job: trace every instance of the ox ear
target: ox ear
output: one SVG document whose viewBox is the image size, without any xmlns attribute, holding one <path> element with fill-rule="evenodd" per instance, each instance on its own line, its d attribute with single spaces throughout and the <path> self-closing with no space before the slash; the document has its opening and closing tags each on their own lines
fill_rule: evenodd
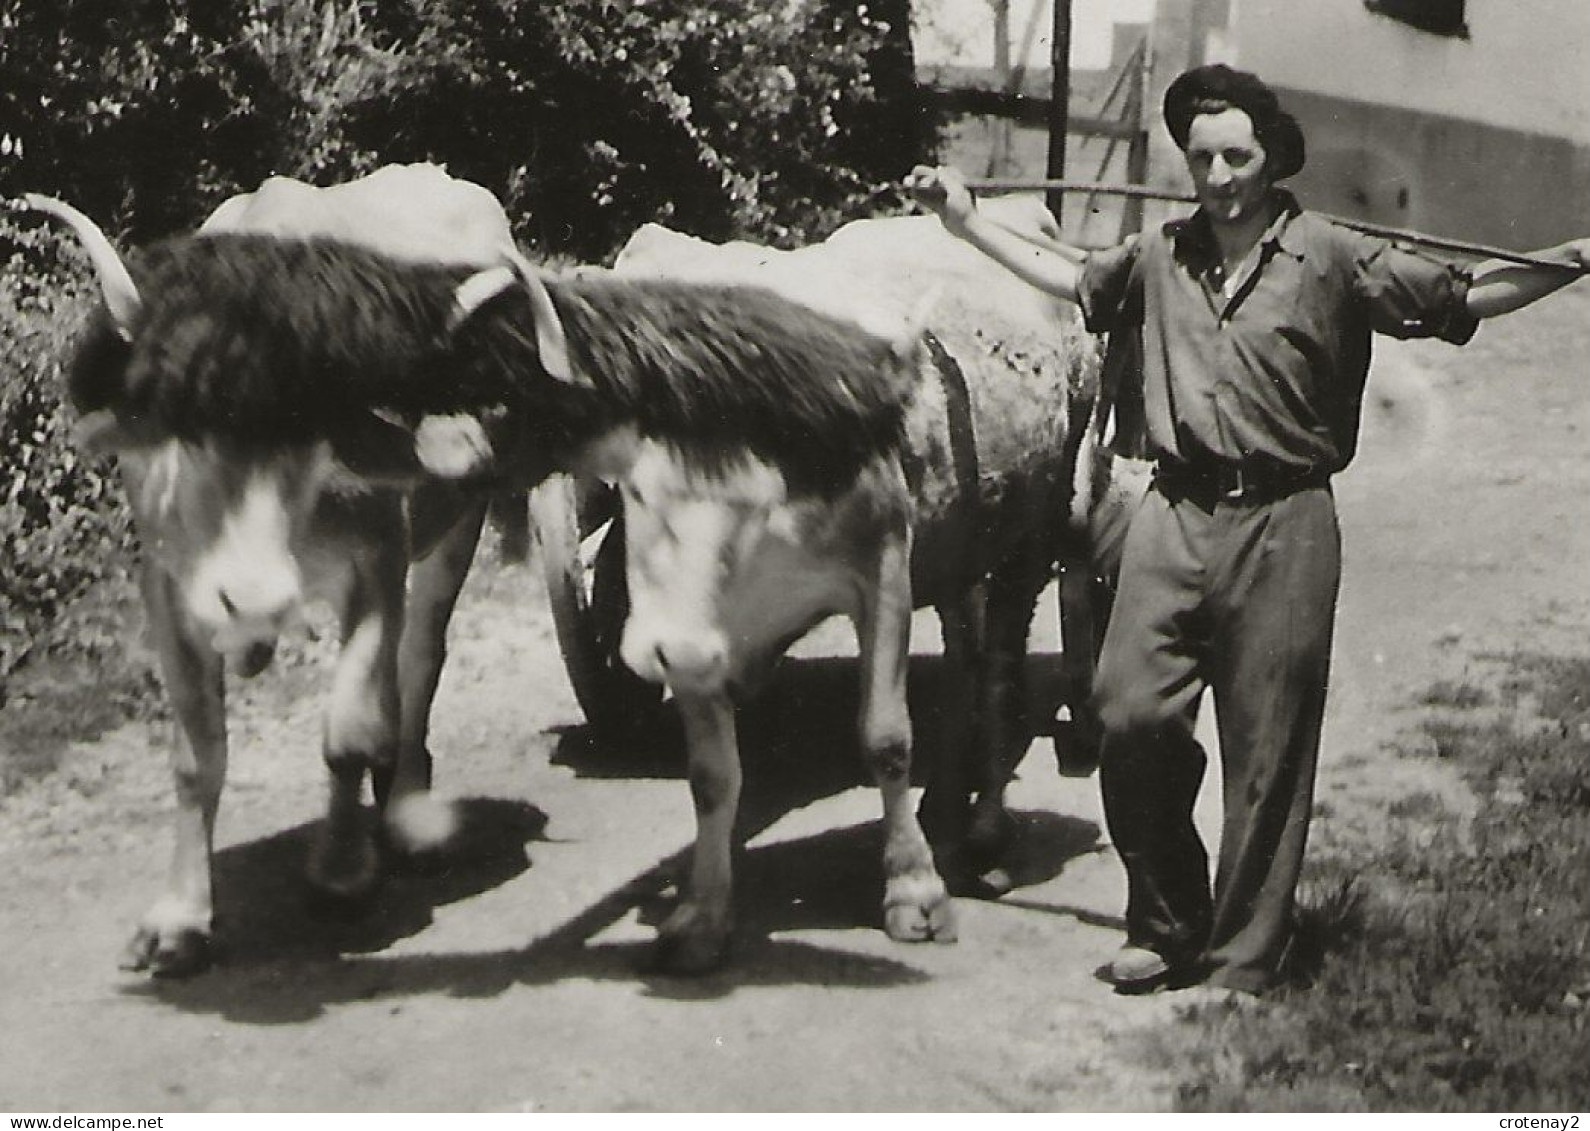
<svg viewBox="0 0 1590 1131">
<path fill-rule="evenodd" d="M 507 267 L 495 267 L 477 272 L 459 285 L 454 295 L 454 308 L 448 324 L 449 331 L 454 330 L 468 320 L 481 307 L 514 285 L 516 281 L 515 273 Z"/>
<path fill-rule="evenodd" d="M 425 416 L 414 430 L 414 453 L 420 464 L 429 474 L 444 480 L 460 480 L 480 475 L 492 469 L 495 452 L 481 420 L 469 413 Z"/>
<path fill-rule="evenodd" d="M 57 217 L 70 227 L 85 249 L 95 270 L 106 306 L 121 336 L 128 341 L 132 341 L 132 327 L 141 306 L 141 299 L 130 273 L 106 235 L 88 216 L 63 201 L 29 192 L 21 198 L 29 208 Z"/>
<path fill-rule="evenodd" d="M 410 487 L 428 477 L 446 480 L 468 479 L 493 470 L 495 453 L 481 420 L 466 414 L 423 416 L 416 426 L 385 410 L 373 410 L 353 427 L 341 430 L 334 439 L 335 457 L 353 474 L 369 482 Z"/>
<path fill-rule="evenodd" d="M 77 420 L 72 429 L 74 447 L 92 459 L 114 454 L 130 449 L 147 446 L 154 441 L 117 417 L 112 409 L 102 408 L 87 412 Z"/>
</svg>

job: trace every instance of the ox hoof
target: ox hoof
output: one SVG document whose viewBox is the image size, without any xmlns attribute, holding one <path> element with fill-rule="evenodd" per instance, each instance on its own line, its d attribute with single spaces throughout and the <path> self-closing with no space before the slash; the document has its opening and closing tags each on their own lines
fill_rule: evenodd
<svg viewBox="0 0 1590 1131">
<path fill-rule="evenodd" d="M 687 904 L 677 908 L 661 926 L 649 957 L 648 967 L 655 972 L 678 975 L 695 976 L 711 973 L 722 968 L 727 963 L 730 946 L 730 929 L 727 922 L 719 922 Z"/>
<path fill-rule="evenodd" d="M 146 926 L 139 928 L 124 950 L 118 966 L 124 971 L 146 973 L 156 977 L 180 978 L 194 975 L 209 967 L 214 960 L 215 948 L 210 932 L 196 927 L 186 927 L 166 933 Z"/>
<path fill-rule="evenodd" d="M 934 856 L 937 870 L 950 894 L 954 896 L 978 899 L 991 899 L 1003 895 L 1004 891 L 995 890 L 986 880 L 990 876 L 1002 870 L 982 855 L 972 852 L 963 842 L 936 846 Z"/>
<path fill-rule="evenodd" d="M 381 876 L 380 855 L 372 837 L 361 827 L 358 832 L 324 833 L 311 855 L 306 877 L 315 903 L 319 906 L 357 907 L 375 893 Z"/>
<path fill-rule="evenodd" d="M 1019 828 L 1017 820 L 1002 806 L 986 806 L 979 804 L 974 809 L 966 840 L 966 848 L 973 858 L 985 861 L 996 861 L 1007 855 L 1018 836 Z"/>
<path fill-rule="evenodd" d="M 1099 769 L 1102 747 L 1102 728 L 1096 723 L 1073 717 L 1066 720 L 1057 720 L 1053 726 L 1052 738 L 1058 771 L 1063 777 L 1084 778 L 1091 776 Z"/>
<path fill-rule="evenodd" d="M 956 921 L 956 909 L 947 896 L 928 905 L 896 904 L 884 908 L 884 929 L 895 942 L 926 942 L 951 943 L 960 937 Z"/>
<path fill-rule="evenodd" d="M 1015 879 L 1009 871 L 1002 867 L 994 867 L 985 872 L 969 879 L 967 883 L 967 893 L 975 898 L 991 900 L 1000 898 L 1007 894 L 1017 886 Z"/>
<path fill-rule="evenodd" d="M 941 885 L 935 884 L 936 894 L 917 899 L 891 899 L 886 902 L 884 910 L 884 922 L 887 935 L 895 941 L 912 943 L 927 942 L 949 943 L 957 941 L 958 931 L 953 904 Z"/>
<path fill-rule="evenodd" d="M 719 971 L 727 964 L 730 950 L 728 938 L 708 939 L 691 936 L 659 936 L 653 945 L 646 966 L 651 972 L 680 976 L 698 977 Z"/>
</svg>

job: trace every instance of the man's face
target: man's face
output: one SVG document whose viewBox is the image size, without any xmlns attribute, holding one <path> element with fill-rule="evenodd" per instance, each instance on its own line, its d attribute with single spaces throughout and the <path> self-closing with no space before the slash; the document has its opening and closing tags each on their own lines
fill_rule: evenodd
<svg viewBox="0 0 1590 1131">
<path fill-rule="evenodd" d="M 1200 203 L 1212 222 L 1219 224 L 1242 223 L 1262 213 L 1271 182 L 1266 171 L 1266 153 L 1256 137 L 1251 118 L 1244 110 L 1229 108 L 1219 112 L 1199 114 L 1191 122 L 1185 156 Z"/>
</svg>

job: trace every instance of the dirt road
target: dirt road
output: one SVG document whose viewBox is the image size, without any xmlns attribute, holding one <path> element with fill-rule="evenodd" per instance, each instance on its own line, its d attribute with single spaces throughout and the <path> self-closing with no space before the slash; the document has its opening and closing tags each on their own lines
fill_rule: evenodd
<svg viewBox="0 0 1590 1131">
<path fill-rule="evenodd" d="M 1045 738 L 1034 743 L 1011 797 L 1026 819 L 1030 861 L 1023 885 L 1000 903 L 962 902 L 958 946 L 892 945 L 877 927 L 876 797 L 865 789 L 845 731 L 854 695 L 836 633 L 806 643 L 747 727 L 746 851 L 739 875 L 740 942 L 730 971 L 692 982 L 637 971 L 658 905 L 693 822 L 672 736 L 624 752 L 593 750 L 561 671 L 538 578 L 519 566 L 477 571 L 460 611 L 434 735 L 440 792 L 460 799 L 466 832 L 441 871 L 395 878 L 365 919 L 327 922 L 307 910 L 297 875 L 321 799 L 315 670 L 303 666 L 239 688 L 233 697 L 233 764 L 221 822 L 219 913 L 228 947 L 220 967 L 185 983 L 154 983 L 116 971 L 116 954 L 165 867 L 169 797 L 161 729 L 135 725 L 72 751 L 59 773 L 0 803 L 0 1110 L 955 1110 L 1160 1109 L 1171 1104 L 1175 1065 L 1144 1064 L 1136 1036 L 1166 1022 L 1189 994 L 1117 999 L 1094 975 L 1119 944 L 1124 883 L 1105 836 L 1095 780 L 1060 777 Z M 1413 792 L 1468 803 L 1445 766 L 1419 752 L 1420 693 L 1440 680 L 1486 681 L 1496 653 L 1586 649 L 1590 635 L 1590 294 L 1585 286 L 1484 329 L 1470 348 L 1381 342 L 1372 389 L 1391 403 L 1372 406 L 1360 462 L 1338 482 L 1348 555 L 1313 852 L 1375 834 L 1384 806 Z M 914 685 L 921 746 L 931 747 L 935 626 L 922 617 Z M 1040 698 L 1053 693 L 1053 595 L 1040 608 L 1034 665 Z"/>
</svg>

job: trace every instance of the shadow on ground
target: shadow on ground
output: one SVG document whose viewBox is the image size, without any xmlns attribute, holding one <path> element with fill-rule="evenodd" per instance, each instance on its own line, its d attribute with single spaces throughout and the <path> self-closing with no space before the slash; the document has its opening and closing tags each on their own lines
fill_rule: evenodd
<svg viewBox="0 0 1590 1131">
<path fill-rule="evenodd" d="M 313 828 L 305 826 L 224 851 L 216 858 L 223 948 L 218 967 L 186 982 L 139 983 L 127 991 L 181 1009 L 259 1025 L 310 1021 L 338 1003 L 437 993 L 466 998 L 497 995 L 513 985 L 547 984 L 571 978 L 644 982 L 650 994 L 683 999 L 716 998 L 750 985 L 816 985 L 881 988 L 926 980 L 904 945 L 885 958 L 782 936 L 796 931 L 881 929 L 881 821 L 874 820 L 736 852 L 737 928 L 729 967 L 708 977 L 685 979 L 648 972 L 649 947 L 645 943 L 594 941 L 603 931 L 633 914 L 652 925 L 666 917 L 689 858 L 683 848 L 589 903 L 580 913 L 520 948 L 474 953 L 391 956 L 379 952 L 430 927 L 436 908 L 495 888 L 534 868 L 533 843 L 542 838 L 547 816 L 525 802 L 478 799 L 461 802 L 461 836 L 426 868 L 395 874 L 358 915 L 329 915 L 307 900 L 301 875 Z M 741 846 L 791 811 L 868 783 L 853 736 L 858 694 L 854 660 L 791 660 L 780 673 L 775 689 L 742 715 L 741 740 L 745 778 L 737 841 Z M 684 757 L 677 729 L 654 728 L 640 744 L 618 748 L 596 738 L 590 728 L 573 728 L 561 734 L 554 760 L 595 778 L 682 776 Z M 1011 869 L 1018 885 L 1038 884 L 1058 874 L 1068 861 L 1097 849 L 1099 830 L 1092 822 L 1050 813 L 1017 813 L 1022 835 Z M 917 659 L 912 682 L 919 769 L 940 756 L 936 658 Z M 1051 718 L 1059 678 L 1052 664 L 1036 673 L 1033 718 Z M 680 828 L 679 842 L 687 846 L 694 829 Z"/>
</svg>

